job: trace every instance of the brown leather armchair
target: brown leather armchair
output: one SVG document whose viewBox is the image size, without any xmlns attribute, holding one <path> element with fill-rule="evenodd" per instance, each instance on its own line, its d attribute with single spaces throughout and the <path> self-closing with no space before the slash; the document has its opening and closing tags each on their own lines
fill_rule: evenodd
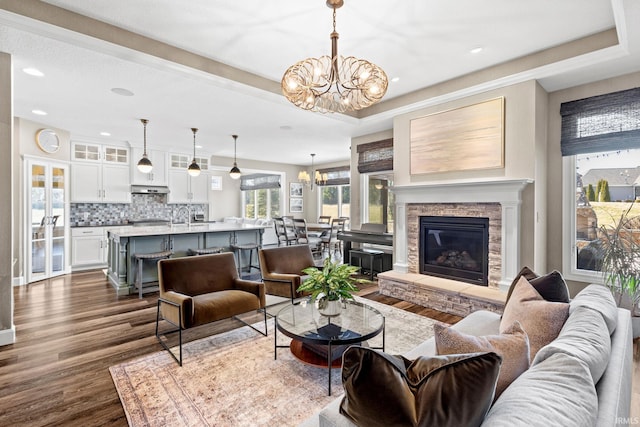
<svg viewBox="0 0 640 427">
<path fill-rule="evenodd" d="M 290 297 L 293 303 L 295 299 L 304 295 L 296 291 L 305 276 L 302 270 L 306 268 L 315 266 L 314 260 L 309 245 L 296 245 L 292 246 L 287 246 L 259 249 L 260 269 L 267 294 L 285 297 Z"/>
<path fill-rule="evenodd" d="M 246 324 L 264 335 L 267 335 L 265 300 L 265 288 L 264 283 L 239 279 L 233 252 L 209 255 L 166 259 L 158 262 L 158 275 L 160 294 L 157 307 L 156 336 L 165 349 L 182 365 L 182 330 L 223 319 L 232 317 Z M 179 358 L 175 356 L 161 338 L 158 331 L 160 316 L 178 329 L 165 332 L 167 334 L 178 332 L 180 353 Z M 261 331 L 243 321 L 236 316 L 254 310 L 262 310 L 264 314 L 265 330 Z"/>
</svg>

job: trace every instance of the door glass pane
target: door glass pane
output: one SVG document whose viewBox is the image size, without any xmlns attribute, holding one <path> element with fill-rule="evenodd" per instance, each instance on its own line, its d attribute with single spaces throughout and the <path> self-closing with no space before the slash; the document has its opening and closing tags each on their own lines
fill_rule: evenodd
<svg viewBox="0 0 640 427">
<path fill-rule="evenodd" d="M 268 189 L 261 189 L 257 191 L 257 218 L 266 218 L 267 214 L 267 197 Z"/>
<path fill-rule="evenodd" d="M 52 172 L 51 201 L 51 214 L 48 220 L 53 240 L 52 251 L 51 255 L 52 259 L 52 272 L 59 272 L 63 270 L 64 263 L 64 243 L 65 193 L 66 186 L 65 177 L 65 169 L 53 167 Z"/>
<path fill-rule="evenodd" d="M 45 167 L 41 165 L 33 165 L 31 172 L 32 177 L 31 182 L 31 215 L 32 219 L 31 223 L 32 253 L 32 275 L 45 274 L 46 244 L 46 205 L 47 205 L 45 188 L 46 184 Z"/>
<path fill-rule="evenodd" d="M 245 208 L 244 216 L 247 218 L 255 218 L 255 191 L 251 190 L 252 191 L 244 191 L 244 210 Z"/>
</svg>

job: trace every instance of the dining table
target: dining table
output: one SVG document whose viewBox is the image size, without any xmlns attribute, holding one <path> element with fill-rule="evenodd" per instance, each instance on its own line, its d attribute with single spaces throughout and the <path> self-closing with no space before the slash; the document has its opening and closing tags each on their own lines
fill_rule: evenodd
<svg viewBox="0 0 640 427">
<path fill-rule="evenodd" d="M 327 231 L 331 229 L 331 224 L 327 223 L 307 223 L 307 230 L 310 231 Z"/>
</svg>

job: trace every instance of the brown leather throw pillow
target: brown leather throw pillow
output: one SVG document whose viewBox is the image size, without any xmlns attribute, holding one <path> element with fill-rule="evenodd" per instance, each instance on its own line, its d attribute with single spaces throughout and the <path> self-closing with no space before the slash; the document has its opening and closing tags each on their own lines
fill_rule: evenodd
<svg viewBox="0 0 640 427">
<path fill-rule="evenodd" d="M 436 426 L 441 427 L 480 426 L 492 403 L 502 358 L 493 352 L 423 357 L 412 361 L 367 348 L 354 346 L 347 349 L 343 356 L 342 378 L 345 394 L 340 406 L 340 412 L 359 426 Z"/>
</svg>

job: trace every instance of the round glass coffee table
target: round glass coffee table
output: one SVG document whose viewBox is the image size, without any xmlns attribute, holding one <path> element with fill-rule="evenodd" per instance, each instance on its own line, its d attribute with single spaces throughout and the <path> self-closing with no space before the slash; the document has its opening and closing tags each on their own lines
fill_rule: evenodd
<svg viewBox="0 0 640 427">
<path fill-rule="evenodd" d="M 336 316 L 325 316 L 319 313 L 315 303 L 305 299 L 296 304 L 287 305 L 278 312 L 275 319 L 276 330 L 274 334 L 274 358 L 277 359 L 277 348 L 290 348 L 292 354 L 302 361 L 316 366 L 327 367 L 328 371 L 328 394 L 331 395 L 331 373 L 332 367 L 340 367 L 342 354 L 348 346 L 366 341 L 382 333 L 382 347 L 373 347 L 384 351 L 385 345 L 385 318 L 379 311 L 368 305 L 355 301 L 346 301 L 342 303 L 342 310 Z M 277 339 L 278 331 L 292 339 L 290 345 L 278 345 Z"/>
</svg>

